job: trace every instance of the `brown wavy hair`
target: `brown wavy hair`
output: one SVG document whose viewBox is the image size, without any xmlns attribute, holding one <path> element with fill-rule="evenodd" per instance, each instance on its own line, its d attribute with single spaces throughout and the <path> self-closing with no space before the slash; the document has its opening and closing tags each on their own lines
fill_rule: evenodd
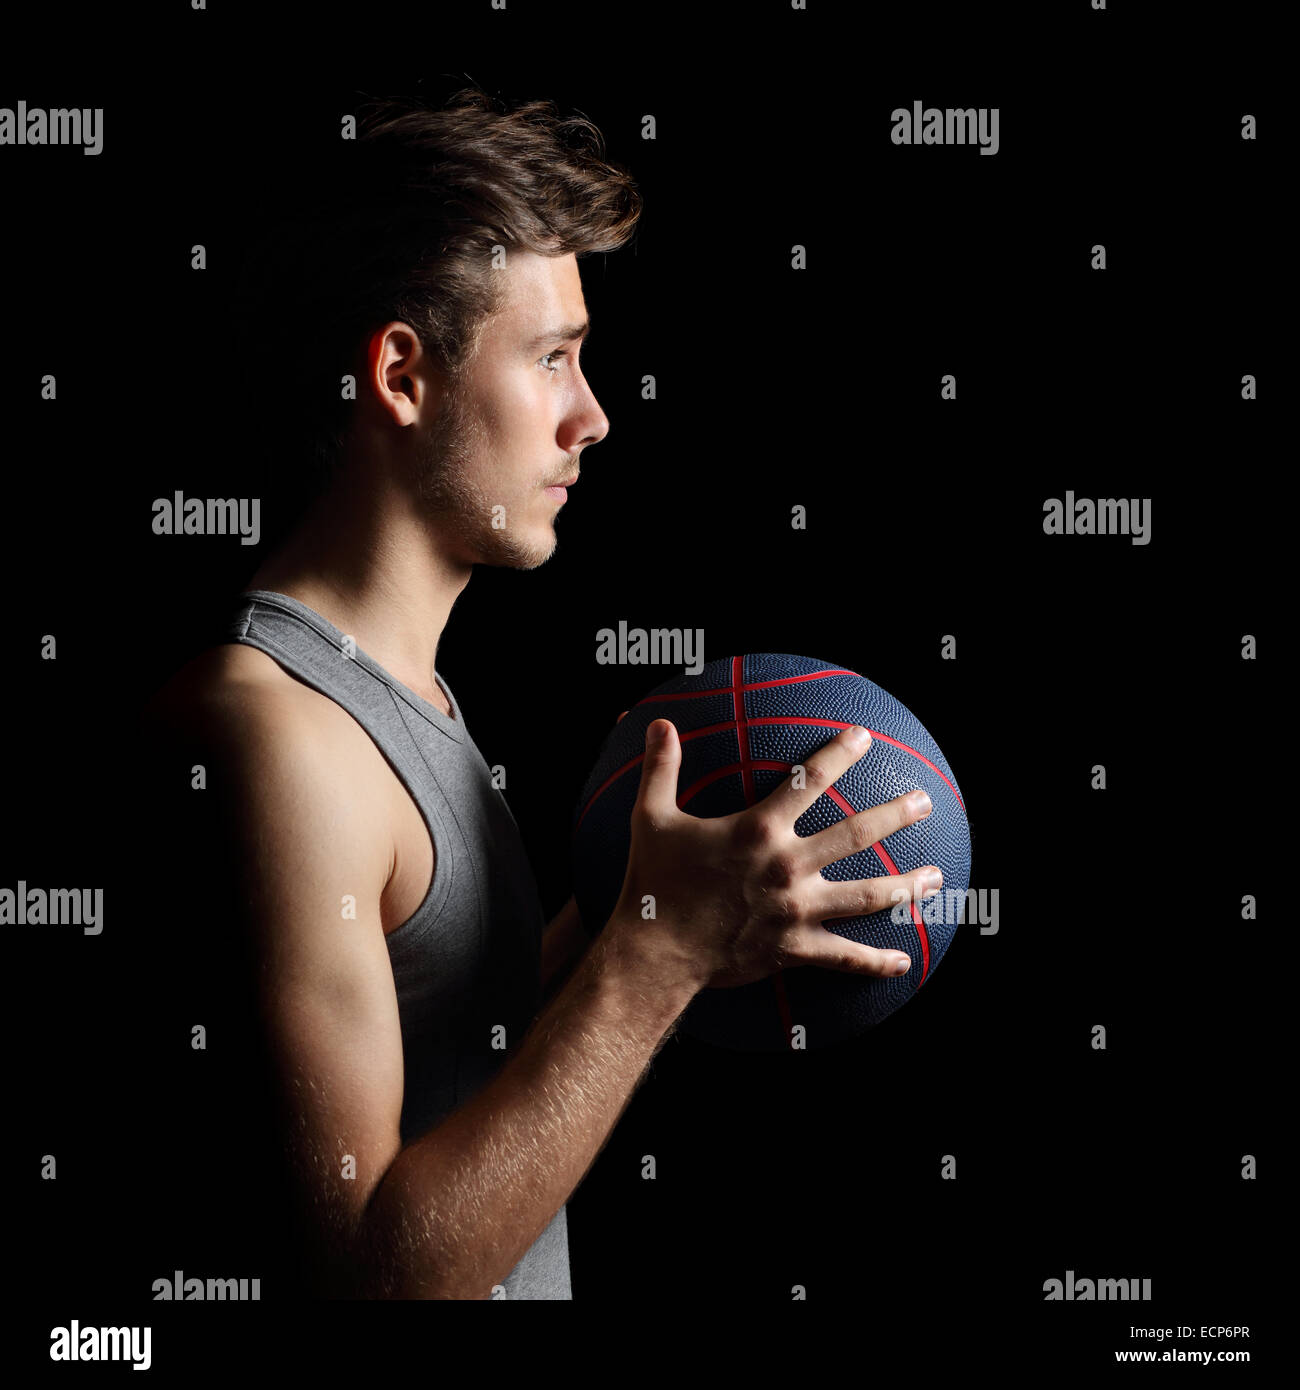
<svg viewBox="0 0 1300 1390">
<path fill-rule="evenodd" d="M 387 321 L 409 323 L 436 365 L 456 387 L 474 357 L 485 322 L 501 305 L 503 280 L 490 269 L 493 247 L 520 248 L 548 256 L 610 252 L 630 241 L 643 206 L 631 174 L 606 159 L 603 136 L 583 114 L 563 116 L 553 101 L 502 102 L 477 87 L 465 87 L 439 107 L 416 97 L 368 98 L 357 110 L 357 140 L 338 142 L 324 196 L 279 225 L 252 258 L 243 283 L 243 304 L 265 326 L 267 310 L 300 314 L 308 331 L 299 354 L 253 330 L 243 341 L 262 347 L 281 402 L 283 385 L 292 385 L 310 413 L 303 470 L 292 469 L 294 489 L 315 492 L 332 478 L 345 450 L 352 402 L 340 399 L 340 376 L 349 371 L 361 379 L 368 334 Z"/>
</svg>

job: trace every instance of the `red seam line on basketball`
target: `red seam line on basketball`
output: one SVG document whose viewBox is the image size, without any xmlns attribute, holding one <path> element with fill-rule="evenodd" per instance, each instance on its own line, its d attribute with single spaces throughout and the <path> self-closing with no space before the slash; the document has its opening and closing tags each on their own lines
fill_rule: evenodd
<svg viewBox="0 0 1300 1390">
<path fill-rule="evenodd" d="M 858 673 L 843 669 L 829 669 L 823 671 L 759 682 L 747 683 L 742 688 L 746 690 L 767 688 L 814 679 L 845 675 L 858 675 Z M 730 694 L 735 687 L 724 687 L 697 691 L 678 693 L 650 695 L 637 702 L 638 704 L 670 700 L 683 700 Z"/>
<path fill-rule="evenodd" d="M 575 833 L 597 798 L 616 780 L 642 761 L 644 757 L 644 753 L 638 755 L 611 774 L 592 795 L 582 812 L 574 829 Z M 692 739 L 723 731 L 732 731 L 735 727 L 731 720 L 678 734 L 679 741 L 683 743 Z"/>
<path fill-rule="evenodd" d="M 897 740 L 870 729 L 873 740 L 879 739 L 915 756 L 932 769 L 948 786 L 964 812 L 964 803 L 953 783 L 940 769 L 921 753 Z M 796 716 L 747 718 L 747 725 L 795 723 L 841 729 L 850 727 L 849 723 Z M 575 833 L 596 799 L 615 781 L 639 763 L 644 755 L 640 754 L 615 771 L 592 795 L 582 812 L 574 829 Z M 733 724 L 728 722 L 709 726 L 679 735 L 681 741 L 732 728 Z M 719 776 L 739 769 L 732 766 L 714 775 Z M 751 759 L 749 767 L 767 766 Z M 707 784 L 708 779 L 696 784 L 696 788 Z M 729 693 L 716 690 L 715 694 Z M 787 766 L 782 763 L 773 766 Z M 744 688 L 757 688 L 751 685 Z"/>
<path fill-rule="evenodd" d="M 749 745 L 745 710 L 743 656 L 735 656 L 732 661 L 733 714 L 741 764 L 742 784 L 746 807 L 752 806 L 754 801 L 753 775 L 750 765 Z"/>
<path fill-rule="evenodd" d="M 965 813 L 964 803 L 953 783 L 936 765 L 917 750 L 891 737 L 874 730 L 868 730 L 874 740 L 884 741 L 916 757 L 923 762 L 942 779 L 952 792 Z M 749 725 L 770 724 L 800 724 L 842 729 L 850 727 L 848 723 L 801 716 L 776 716 L 772 717 L 753 717 L 747 721 Z"/>
<path fill-rule="evenodd" d="M 698 780 L 679 795 L 677 803 L 679 809 L 684 809 L 686 803 L 706 786 L 725 776 L 736 774 L 741 771 L 741 764 L 735 763 L 723 768 L 714 770 Z M 794 765 L 790 763 L 751 759 L 749 765 L 751 769 L 788 771 Z"/>
<path fill-rule="evenodd" d="M 928 974 L 929 956 L 929 948 L 928 935 L 914 899 L 910 904 L 911 913 L 921 947 L 923 962 L 923 969 L 915 988 L 919 988 Z M 899 875 L 899 869 L 881 843 L 876 843 L 872 847 L 880 861 L 890 875 Z M 826 794 L 848 815 L 856 814 L 855 808 L 833 786 L 828 788 Z"/>
</svg>

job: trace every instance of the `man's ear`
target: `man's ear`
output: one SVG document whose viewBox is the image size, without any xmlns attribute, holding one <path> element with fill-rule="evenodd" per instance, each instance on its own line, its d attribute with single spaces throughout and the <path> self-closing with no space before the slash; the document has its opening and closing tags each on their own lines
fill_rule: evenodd
<svg viewBox="0 0 1300 1390">
<path fill-rule="evenodd" d="M 440 381 L 430 378 L 430 362 L 417 333 L 403 321 L 391 321 L 373 332 L 368 342 L 366 359 L 369 394 L 394 423 L 402 427 L 416 423 L 421 411 L 436 405 L 441 393 Z M 430 392 L 435 396 L 434 402 L 428 399 Z"/>
</svg>

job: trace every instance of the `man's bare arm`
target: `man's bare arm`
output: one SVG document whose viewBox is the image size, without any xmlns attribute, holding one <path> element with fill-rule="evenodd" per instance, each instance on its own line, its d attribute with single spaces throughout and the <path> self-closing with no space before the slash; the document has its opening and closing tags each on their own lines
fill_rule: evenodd
<svg viewBox="0 0 1300 1390">
<path fill-rule="evenodd" d="M 429 1132 L 403 1146 L 399 1137 L 404 1064 L 394 985 L 380 918 L 380 898 L 394 863 L 382 801 L 340 751 L 348 717 L 321 700 L 311 719 L 264 699 L 232 720 L 223 754 L 238 811 L 239 855 L 247 871 L 246 906 L 260 968 L 260 995 L 289 1137 L 290 1162 L 309 1254 L 329 1293 L 380 1297 L 489 1298 L 567 1200 L 596 1157 L 690 993 L 677 982 L 660 982 L 637 946 L 637 928 L 605 930 L 484 1090 Z"/>
<path fill-rule="evenodd" d="M 482 1091 L 429 1134 L 402 1149 L 379 1185 L 366 1212 L 366 1232 L 371 1242 L 368 1267 L 379 1272 L 380 1290 L 389 1296 L 487 1298 L 528 1249 L 588 1171 L 690 995 L 677 987 L 657 988 L 635 949 L 635 936 L 611 923 L 581 960 L 576 970 L 528 1031 L 518 1051 Z"/>
</svg>

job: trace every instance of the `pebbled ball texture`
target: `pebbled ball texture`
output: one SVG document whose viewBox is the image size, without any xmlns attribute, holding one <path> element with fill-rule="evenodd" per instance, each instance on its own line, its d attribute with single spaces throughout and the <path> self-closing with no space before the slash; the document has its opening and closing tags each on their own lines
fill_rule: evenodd
<svg viewBox="0 0 1300 1390">
<path fill-rule="evenodd" d="M 853 940 L 906 952 L 913 963 L 906 975 L 887 979 L 853 975 L 811 965 L 794 967 L 740 988 L 702 990 L 683 1015 L 678 1030 L 716 1045 L 744 1051 L 781 1052 L 793 1045 L 822 1048 L 859 1036 L 905 1004 L 933 973 L 956 931 L 969 882 L 970 838 L 963 800 L 955 777 L 934 740 L 906 707 L 866 677 L 818 660 L 786 654 L 754 654 L 709 662 L 698 675 L 681 675 L 661 684 L 635 705 L 611 732 L 581 793 L 575 812 L 572 843 L 575 897 L 584 922 L 593 933 L 607 922 L 621 894 L 630 843 L 630 816 L 638 791 L 646 727 L 658 717 L 675 724 L 683 750 L 677 802 L 681 810 L 702 818 L 731 814 L 765 797 L 801 763 L 850 724 L 862 724 L 873 734 L 870 748 L 794 823 L 797 834 L 809 836 L 850 815 L 921 787 L 931 796 L 932 814 L 867 849 L 821 869 L 827 880 L 860 879 L 939 865 L 945 885 L 938 897 L 908 905 L 905 922 L 893 921 L 893 910 L 825 922 L 827 928 Z"/>
</svg>

